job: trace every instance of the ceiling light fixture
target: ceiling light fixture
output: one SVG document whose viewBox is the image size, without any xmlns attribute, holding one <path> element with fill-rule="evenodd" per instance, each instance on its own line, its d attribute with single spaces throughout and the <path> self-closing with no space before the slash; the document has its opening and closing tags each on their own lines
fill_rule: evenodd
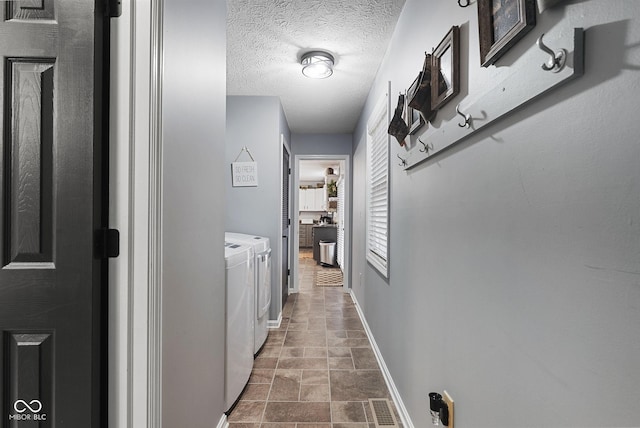
<svg viewBox="0 0 640 428">
<path fill-rule="evenodd" d="M 307 77 L 317 79 L 322 79 L 331 76 L 333 72 L 334 59 L 332 55 L 323 51 L 312 51 L 304 54 L 301 59 L 302 73 Z"/>
</svg>

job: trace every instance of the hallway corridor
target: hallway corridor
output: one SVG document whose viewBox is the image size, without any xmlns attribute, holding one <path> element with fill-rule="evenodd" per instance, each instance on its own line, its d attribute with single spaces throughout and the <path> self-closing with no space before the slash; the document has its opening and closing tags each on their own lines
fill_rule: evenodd
<svg viewBox="0 0 640 428">
<path fill-rule="evenodd" d="M 342 287 L 318 287 L 315 281 L 317 271 L 322 269 L 311 258 L 300 257 L 301 293 L 291 295 L 285 305 L 281 327 L 270 331 L 267 342 L 255 361 L 254 368 L 248 385 L 235 408 L 228 417 L 230 428 L 363 428 L 374 427 L 374 419 L 368 403 L 369 398 L 391 398 L 371 347 L 350 295 L 345 293 Z"/>
</svg>

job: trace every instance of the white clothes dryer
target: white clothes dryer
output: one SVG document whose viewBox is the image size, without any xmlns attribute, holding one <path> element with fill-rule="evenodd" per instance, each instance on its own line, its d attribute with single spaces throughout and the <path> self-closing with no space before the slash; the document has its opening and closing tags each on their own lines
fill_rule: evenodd
<svg viewBox="0 0 640 428">
<path fill-rule="evenodd" d="M 252 298 L 254 283 L 254 255 L 252 246 L 235 243 L 225 242 L 226 290 L 225 308 L 226 312 L 225 367 L 225 411 L 229 410 L 238 398 L 248 382 L 253 366 L 254 359 L 253 344 L 253 321 Z"/>
<path fill-rule="evenodd" d="M 271 274 L 272 264 L 270 242 L 269 238 L 266 237 L 230 232 L 225 233 L 225 240 L 229 242 L 234 242 L 252 246 L 254 250 L 255 259 L 254 298 L 254 315 L 253 319 L 254 325 L 254 355 L 256 355 L 265 342 L 268 335 L 268 328 L 269 310 L 271 302 Z"/>
</svg>

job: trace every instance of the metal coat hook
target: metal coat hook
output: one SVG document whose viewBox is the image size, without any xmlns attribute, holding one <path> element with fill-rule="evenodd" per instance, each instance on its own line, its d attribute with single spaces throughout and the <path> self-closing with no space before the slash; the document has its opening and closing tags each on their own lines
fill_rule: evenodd
<svg viewBox="0 0 640 428">
<path fill-rule="evenodd" d="M 462 0 L 458 0 L 458 4 L 459 6 L 464 8 L 469 6 L 470 4 L 470 0 L 466 0 L 466 4 L 464 4 L 463 5 Z"/>
<path fill-rule="evenodd" d="M 423 146 L 423 149 L 419 149 L 419 151 L 424 153 L 428 154 L 430 150 L 433 150 L 433 145 L 432 143 L 428 144 L 425 144 L 419 137 L 418 140 Z"/>
<path fill-rule="evenodd" d="M 407 163 L 406 159 L 403 159 L 398 153 L 397 156 L 401 161 L 401 164 L 400 162 L 399 166 L 403 166 L 403 167 L 407 165 Z"/>
<path fill-rule="evenodd" d="M 537 40 L 537 44 L 539 48 L 550 56 L 549 60 L 541 66 L 543 70 L 557 72 L 561 71 L 564 67 L 568 54 L 565 49 L 561 49 L 555 52 L 550 48 L 544 44 L 543 40 L 544 32 Z"/>
<path fill-rule="evenodd" d="M 470 114 L 466 114 L 466 115 L 460 111 L 460 104 L 456 105 L 456 110 L 457 114 L 458 114 L 464 118 L 464 123 L 459 123 L 458 126 L 460 127 L 464 127 L 468 128 L 470 127 L 472 118 Z"/>
</svg>

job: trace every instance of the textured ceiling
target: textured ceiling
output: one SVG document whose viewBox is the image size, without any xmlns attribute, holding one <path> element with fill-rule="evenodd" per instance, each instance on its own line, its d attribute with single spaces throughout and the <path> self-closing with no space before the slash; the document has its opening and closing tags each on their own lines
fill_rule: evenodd
<svg viewBox="0 0 640 428">
<path fill-rule="evenodd" d="M 229 95 L 263 95 L 280 97 L 291 131 L 295 133 L 349 133 L 353 131 L 380 63 L 384 55 L 405 0 L 228 0 L 227 91 Z M 326 79 L 316 80 L 303 77 L 299 60 L 301 55 L 310 50 L 326 50 L 335 57 L 334 75 Z"/>
</svg>

